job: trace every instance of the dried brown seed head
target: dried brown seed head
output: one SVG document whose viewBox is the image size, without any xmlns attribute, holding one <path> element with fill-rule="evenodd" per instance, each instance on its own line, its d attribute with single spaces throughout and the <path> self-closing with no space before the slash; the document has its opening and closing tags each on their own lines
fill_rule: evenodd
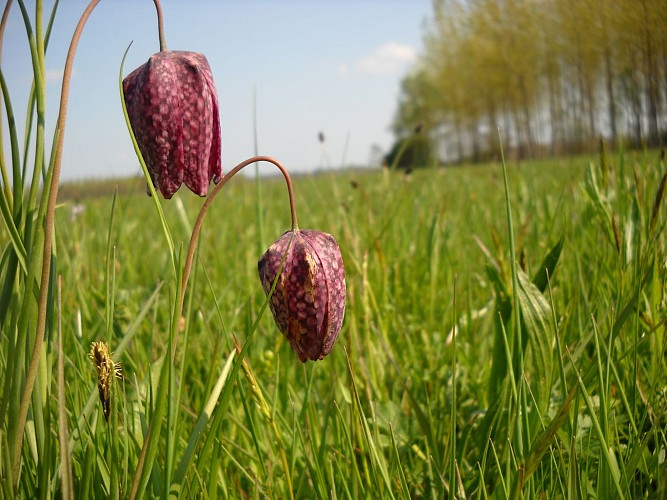
<svg viewBox="0 0 667 500">
<path fill-rule="evenodd" d="M 114 377 L 118 378 L 122 378 L 122 371 L 120 363 L 114 362 L 112 358 L 112 354 L 109 350 L 108 345 L 104 342 L 92 342 L 89 357 L 95 366 L 97 374 L 99 395 L 103 408 L 105 419 L 108 423 L 110 415 L 111 387 Z"/>
</svg>

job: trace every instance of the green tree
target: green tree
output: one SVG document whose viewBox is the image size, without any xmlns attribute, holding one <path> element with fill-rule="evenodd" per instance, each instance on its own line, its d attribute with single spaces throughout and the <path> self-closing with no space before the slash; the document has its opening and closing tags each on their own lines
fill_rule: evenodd
<svg viewBox="0 0 667 500">
<path fill-rule="evenodd" d="M 544 150 L 555 154 L 596 148 L 601 135 L 616 143 L 618 137 L 629 137 L 636 143 L 658 144 L 667 124 L 667 4 L 664 0 L 451 0 L 435 0 L 432 20 L 425 34 L 424 50 L 416 70 L 406 76 L 393 126 L 398 139 L 407 137 L 417 123 L 421 123 L 441 158 L 448 160 L 481 159 L 496 149 L 497 128 L 502 130 L 508 153 L 521 157 L 537 156 Z"/>
</svg>

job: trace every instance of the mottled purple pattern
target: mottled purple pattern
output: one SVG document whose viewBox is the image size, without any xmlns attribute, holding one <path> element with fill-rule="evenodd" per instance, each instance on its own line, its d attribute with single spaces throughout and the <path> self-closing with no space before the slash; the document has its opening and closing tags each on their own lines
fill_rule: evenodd
<svg viewBox="0 0 667 500">
<path fill-rule="evenodd" d="M 204 55 L 199 53 L 179 51 L 163 51 L 152 56 L 149 60 L 126 77 L 123 82 L 124 95 L 132 128 L 154 184 L 167 200 L 184 184 L 199 196 L 206 196 L 211 179 L 217 183 L 222 176 L 221 159 L 221 140 L 218 98 L 210 67 Z"/>
<path fill-rule="evenodd" d="M 279 329 L 286 337 L 302 362 L 322 359 L 330 353 L 341 329 L 345 311 L 346 295 L 345 273 L 341 253 L 335 238 L 327 233 L 310 230 L 286 232 L 274 243 L 260 259 L 258 265 L 259 274 L 265 293 L 268 294 L 280 267 L 285 252 L 289 244 L 289 251 L 270 303 L 270 308 Z"/>
</svg>

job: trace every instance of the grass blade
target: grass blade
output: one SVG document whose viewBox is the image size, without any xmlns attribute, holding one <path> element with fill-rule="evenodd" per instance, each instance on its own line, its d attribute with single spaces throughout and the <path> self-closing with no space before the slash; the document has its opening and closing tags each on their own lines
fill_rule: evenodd
<svg viewBox="0 0 667 500">
<path fill-rule="evenodd" d="M 187 446 L 181 457 L 180 461 L 173 478 L 172 485 L 172 492 L 176 487 L 176 492 L 182 484 L 188 467 L 192 461 L 197 441 L 210 419 L 214 409 L 219 400 L 222 390 L 227 382 L 231 367 L 234 359 L 235 351 L 232 350 L 226 360 L 214 387 L 201 413 L 189 438 Z"/>
</svg>

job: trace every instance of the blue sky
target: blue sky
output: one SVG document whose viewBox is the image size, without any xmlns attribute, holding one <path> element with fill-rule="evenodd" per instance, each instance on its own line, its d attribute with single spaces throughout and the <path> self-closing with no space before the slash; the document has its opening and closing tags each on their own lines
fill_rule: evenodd
<svg viewBox="0 0 667 500">
<path fill-rule="evenodd" d="M 290 171 L 302 172 L 327 166 L 317 135 L 321 131 L 325 134 L 327 154 L 334 167 L 345 164 L 368 165 L 373 144 L 387 150 L 393 141 L 389 127 L 395 111 L 401 78 L 421 51 L 424 25 L 431 15 L 431 0 L 162 0 L 168 49 L 204 52 L 212 68 L 220 100 L 223 143 L 223 167 L 225 171 L 254 153 L 253 126 L 253 93 L 257 94 L 258 152 L 280 159 Z M 63 179 L 76 179 L 134 175 L 140 172 L 122 117 L 117 82 L 122 55 L 129 43 L 133 42 L 125 66 L 126 75 L 159 49 L 155 11 L 152 0 L 103 0 L 93 13 L 83 33 L 75 61 L 63 157 Z M 31 74 L 26 37 L 18 7 L 14 4 L 5 35 L 2 64 L 21 131 Z M 47 56 L 47 128 L 51 131 L 57 115 L 62 69 L 72 32 L 87 1 L 61 0 Z M 31 12 L 35 1 L 26 1 Z M 52 2 L 44 1 L 49 10 Z"/>
</svg>

